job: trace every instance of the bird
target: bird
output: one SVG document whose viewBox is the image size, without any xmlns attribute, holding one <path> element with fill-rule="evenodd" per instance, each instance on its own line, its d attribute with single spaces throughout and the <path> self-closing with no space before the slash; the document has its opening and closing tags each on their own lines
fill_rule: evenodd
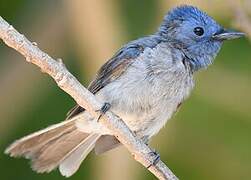
<svg viewBox="0 0 251 180">
<path fill-rule="evenodd" d="M 150 35 L 136 39 L 126 44 L 119 49 L 115 55 L 104 64 L 97 73 L 95 78 L 88 87 L 89 91 L 93 93 L 98 100 L 105 102 L 100 111 L 104 113 L 109 110 L 119 116 L 136 136 L 146 143 L 159 131 L 179 108 L 186 98 L 188 98 L 195 84 L 194 78 L 194 74 L 206 68 L 212 64 L 224 41 L 244 37 L 244 33 L 224 28 L 220 25 L 210 16 L 195 6 L 187 5 L 183 5 L 172 8 L 165 16 L 163 20 L 156 32 Z M 66 119 L 61 122 L 26 136 L 12 143 L 4 152 L 13 157 L 24 157 L 31 160 L 31 165 L 32 169 L 39 173 L 50 172 L 58 167 L 63 176 L 70 177 L 78 170 L 81 164 L 88 154 L 94 150 L 98 155 L 117 147 L 121 144 L 111 132 L 89 113 L 79 105 L 75 105 L 69 112 Z"/>
</svg>

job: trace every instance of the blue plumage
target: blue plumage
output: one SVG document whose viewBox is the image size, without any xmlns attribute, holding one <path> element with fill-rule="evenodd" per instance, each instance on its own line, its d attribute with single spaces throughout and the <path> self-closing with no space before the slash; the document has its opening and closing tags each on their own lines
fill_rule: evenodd
<svg viewBox="0 0 251 180">
<path fill-rule="evenodd" d="M 194 71 L 204 68 L 211 64 L 213 60 L 218 52 L 223 41 L 213 41 L 211 37 L 217 32 L 221 30 L 222 28 L 217 22 L 205 13 L 201 11 L 197 8 L 192 6 L 180 6 L 172 10 L 165 16 L 164 20 L 157 33 L 158 34 L 163 37 L 178 44 L 181 48 L 181 49 L 186 55 L 190 61 L 191 66 Z M 194 33 L 194 29 L 198 27 L 202 28 L 204 32 L 200 37 Z"/>
</svg>

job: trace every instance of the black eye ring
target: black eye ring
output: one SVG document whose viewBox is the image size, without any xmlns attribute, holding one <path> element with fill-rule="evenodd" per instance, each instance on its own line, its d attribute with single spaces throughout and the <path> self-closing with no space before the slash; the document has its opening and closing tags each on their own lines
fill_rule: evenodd
<svg viewBox="0 0 251 180">
<path fill-rule="evenodd" d="M 194 29 L 194 33 L 199 36 L 202 36 L 204 33 L 204 29 L 201 27 L 195 27 Z"/>
</svg>

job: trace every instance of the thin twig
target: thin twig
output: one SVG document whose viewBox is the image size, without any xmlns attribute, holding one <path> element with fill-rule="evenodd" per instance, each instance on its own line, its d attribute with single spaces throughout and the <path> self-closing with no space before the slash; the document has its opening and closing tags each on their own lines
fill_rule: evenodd
<svg viewBox="0 0 251 180">
<path fill-rule="evenodd" d="M 41 71 L 46 73 L 50 75 L 56 82 L 60 88 L 70 95 L 77 103 L 88 111 L 92 116 L 96 118 L 100 115 L 97 111 L 101 108 L 103 104 L 96 99 L 95 96 L 82 86 L 80 82 L 69 72 L 61 61 L 57 61 L 52 58 L 47 54 L 42 51 L 37 47 L 35 43 L 30 42 L 25 36 L 19 33 L 0 16 L 0 38 L 10 47 L 14 49 L 23 55 L 26 59 L 26 61 L 34 64 L 41 68 Z M 137 138 L 133 132 L 129 130 L 125 123 L 117 116 L 111 112 L 107 112 L 100 120 L 100 124 L 101 123 L 110 130 L 125 147 L 130 151 L 134 158 L 144 166 L 147 167 L 153 162 L 155 158 L 151 154 L 152 150 L 147 145 Z M 148 168 L 154 175 L 160 179 L 174 180 L 178 179 L 165 164 L 160 160 L 156 165 L 152 165 L 152 166 Z"/>
</svg>

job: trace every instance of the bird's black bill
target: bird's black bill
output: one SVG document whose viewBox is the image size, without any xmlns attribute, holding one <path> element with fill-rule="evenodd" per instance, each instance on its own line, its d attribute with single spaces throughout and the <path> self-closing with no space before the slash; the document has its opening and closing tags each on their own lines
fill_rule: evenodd
<svg viewBox="0 0 251 180">
<path fill-rule="evenodd" d="M 228 40 L 235 39 L 245 36 L 245 33 L 241 32 L 239 32 L 231 30 L 225 29 L 223 29 L 213 35 L 212 38 L 215 40 L 223 41 L 224 40 Z"/>
</svg>

